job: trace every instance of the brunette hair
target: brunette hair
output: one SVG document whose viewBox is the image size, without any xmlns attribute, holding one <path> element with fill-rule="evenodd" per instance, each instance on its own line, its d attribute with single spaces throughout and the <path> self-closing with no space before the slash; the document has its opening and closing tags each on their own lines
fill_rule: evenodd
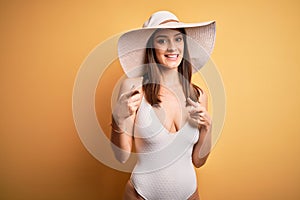
<svg viewBox="0 0 300 200">
<path fill-rule="evenodd" d="M 147 43 L 146 50 L 145 62 L 146 72 L 143 79 L 143 88 L 145 95 L 146 100 L 154 107 L 159 107 L 159 103 L 162 103 L 159 97 L 160 85 L 160 72 L 158 68 L 159 64 L 155 55 L 155 50 L 153 46 L 153 41 L 155 33 L 159 30 L 156 30 L 149 39 Z M 181 32 L 183 36 L 184 46 L 184 52 L 182 60 L 178 68 L 180 82 L 183 88 L 183 91 L 186 98 L 190 98 L 194 101 L 198 102 L 199 97 L 202 91 L 199 87 L 191 83 L 192 71 L 192 66 L 189 61 L 190 59 L 186 39 L 186 34 L 185 29 L 181 28 L 179 29 L 175 29 Z"/>
</svg>

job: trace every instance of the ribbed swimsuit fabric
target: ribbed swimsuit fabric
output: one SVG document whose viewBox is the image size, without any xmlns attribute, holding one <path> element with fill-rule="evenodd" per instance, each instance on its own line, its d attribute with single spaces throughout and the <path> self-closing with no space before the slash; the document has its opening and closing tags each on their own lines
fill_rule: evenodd
<svg viewBox="0 0 300 200">
<path fill-rule="evenodd" d="M 138 194 L 147 200 L 166 200 L 170 199 L 175 200 L 180 200 L 187 199 L 197 190 L 197 180 L 195 170 L 192 161 L 192 154 L 193 146 L 198 140 L 199 136 L 199 132 L 197 128 L 192 126 L 187 122 L 176 133 L 171 133 L 165 128 L 156 114 L 152 106 L 143 97 L 138 111 L 136 117 L 134 131 L 135 145 L 138 156 L 138 161 L 131 175 L 131 182 Z"/>
</svg>

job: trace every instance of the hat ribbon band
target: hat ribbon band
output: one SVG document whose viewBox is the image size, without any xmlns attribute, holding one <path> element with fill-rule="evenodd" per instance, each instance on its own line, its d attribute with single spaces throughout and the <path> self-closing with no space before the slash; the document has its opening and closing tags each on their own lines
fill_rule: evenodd
<svg viewBox="0 0 300 200">
<path fill-rule="evenodd" d="M 172 19 L 168 20 L 166 20 L 160 23 L 159 25 L 165 24 L 171 22 L 175 22 L 179 23 L 179 21 Z"/>
</svg>

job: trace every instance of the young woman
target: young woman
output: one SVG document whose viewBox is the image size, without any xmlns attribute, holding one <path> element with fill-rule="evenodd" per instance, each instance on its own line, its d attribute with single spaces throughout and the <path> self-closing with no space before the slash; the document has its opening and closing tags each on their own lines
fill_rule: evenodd
<svg viewBox="0 0 300 200">
<path fill-rule="evenodd" d="M 113 111 L 111 139 L 116 158 L 121 162 L 126 162 L 132 152 L 133 140 L 138 158 L 137 163 L 125 188 L 124 199 L 156 199 L 173 199 L 200 199 L 197 190 L 197 182 L 194 167 L 201 167 L 206 161 L 210 151 L 211 143 L 211 131 L 212 121 L 207 110 L 207 96 L 203 90 L 191 83 L 192 73 L 197 71 L 206 63 L 213 48 L 215 36 L 215 22 L 209 22 L 193 24 L 185 24 L 179 21 L 175 15 L 166 11 L 160 11 L 153 14 L 141 29 L 130 31 L 121 36 L 118 45 L 120 62 L 128 78 L 124 80 L 120 88 L 118 101 Z"/>
</svg>

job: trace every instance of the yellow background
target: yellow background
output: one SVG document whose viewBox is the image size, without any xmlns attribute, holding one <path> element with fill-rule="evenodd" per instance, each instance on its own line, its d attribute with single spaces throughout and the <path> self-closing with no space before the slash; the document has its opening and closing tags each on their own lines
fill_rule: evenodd
<svg viewBox="0 0 300 200">
<path fill-rule="evenodd" d="M 172 11 L 183 21 L 188 22 L 204 21 L 213 19 L 217 21 L 217 37 L 212 59 L 218 67 L 224 82 L 227 98 L 227 111 L 225 124 L 222 134 L 207 163 L 203 168 L 198 169 L 199 188 L 202 200 L 251 200 L 255 199 L 270 200 L 286 199 L 291 200 L 300 199 L 300 125 L 300 88 L 298 84 L 300 60 L 300 5 L 296 0 L 208 1 L 149 0 L 105 1 L 55 1 L 0 1 L 0 90 L 1 94 L 0 103 L 0 199 L 63 199 L 120 199 L 125 183 L 130 175 L 106 167 L 90 155 L 81 142 L 76 132 L 72 116 L 72 91 L 77 71 L 85 58 L 95 46 L 109 37 L 126 30 L 138 27 L 155 11 L 165 9 Z M 108 120 L 109 110 L 99 117 Z M 120 76 L 122 71 L 118 69 L 115 73 Z"/>
</svg>

